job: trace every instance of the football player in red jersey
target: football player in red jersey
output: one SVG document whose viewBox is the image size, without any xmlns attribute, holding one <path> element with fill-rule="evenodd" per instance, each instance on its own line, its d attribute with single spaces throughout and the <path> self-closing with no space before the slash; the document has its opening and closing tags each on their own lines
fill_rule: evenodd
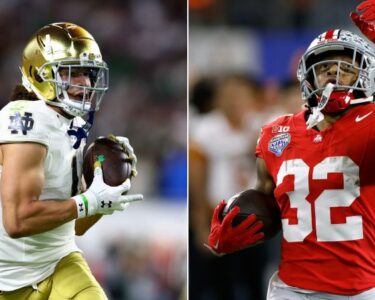
<svg viewBox="0 0 375 300">
<path fill-rule="evenodd" d="M 375 53 L 373 47 L 358 35 L 344 30 L 329 30 L 315 38 L 300 60 L 297 75 L 301 85 L 302 96 L 307 109 L 293 115 L 283 116 L 263 127 L 256 150 L 258 179 L 256 189 L 267 194 L 273 194 L 280 207 L 283 233 L 281 262 L 278 271 L 271 277 L 267 300 L 320 299 L 375 299 L 375 172 L 375 106 L 373 102 L 375 70 Z M 215 210 L 209 238 L 209 248 L 218 255 L 234 252 L 254 244 L 263 237 L 257 230 L 260 226 L 254 215 L 247 218 L 249 227 L 242 230 L 227 230 L 228 224 L 238 210 L 228 214 L 221 223 L 219 218 L 225 205 L 221 202 Z M 272 129 L 283 127 L 282 133 Z"/>
</svg>

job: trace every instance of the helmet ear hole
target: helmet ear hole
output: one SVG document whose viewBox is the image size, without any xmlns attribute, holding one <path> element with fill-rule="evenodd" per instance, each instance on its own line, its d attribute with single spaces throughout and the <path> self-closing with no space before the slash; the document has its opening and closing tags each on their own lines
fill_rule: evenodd
<svg viewBox="0 0 375 300">
<path fill-rule="evenodd" d="M 33 74 L 35 79 L 38 83 L 42 83 L 43 81 L 43 80 L 36 70 L 34 70 Z"/>
</svg>

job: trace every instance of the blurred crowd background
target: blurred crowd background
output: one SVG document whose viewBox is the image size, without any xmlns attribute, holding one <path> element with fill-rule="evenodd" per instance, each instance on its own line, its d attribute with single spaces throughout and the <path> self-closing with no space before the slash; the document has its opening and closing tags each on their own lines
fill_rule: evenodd
<svg viewBox="0 0 375 300">
<path fill-rule="evenodd" d="M 186 184 L 187 176 L 186 144 L 187 138 L 187 0 L 63 0 L 1 0 L 0 5 L 0 108 L 8 102 L 13 88 L 21 79 L 19 68 L 23 47 L 34 32 L 46 24 L 64 21 L 75 23 L 87 29 L 95 38 L 110 69 L 110 88 L 96 117 L 89 142 L 98 136 L 112 133 L 129 137 L 138 157 L 138 176 L 133 180 L 132 193 L 144 193 L 144 202 L 131 205 L 125 212 L 104 218 L 85 235 L 76 239 L 96 276 L 107 292 L 110 300 L 137 299 L 161 300 L 178 299 L 184 295 L 186 290 L 187 232 Z"/>
<path fill-rule="evenodd" d="M 351 22 L 349 15 L 361 1 L 321 0 L 190 0 L 189 5 L 189 295 L 192 300 L 260 300 L 266 297 L 268 279 L 276 270 L 280 255 L 280 235 L 264 244 L 225 257 L 215 257 L 202 245 L 207 241 L 213 209 L 220 201 L 255 185 L 255 146 L 262 125 L 283 114 L 294 113 L 302 109 L 299 85 L 296 79 L 296 70 L 299 59 L 311 41 L 319 34 L 329 29 L 340 28 L 360 33 Z"/>
</svg>

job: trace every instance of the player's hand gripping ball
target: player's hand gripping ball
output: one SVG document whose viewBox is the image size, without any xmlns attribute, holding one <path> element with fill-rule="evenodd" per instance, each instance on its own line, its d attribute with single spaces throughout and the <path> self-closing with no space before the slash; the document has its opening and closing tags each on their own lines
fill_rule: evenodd
<svg viewBox="0 0 375 300">
<path fill-rule="evenodd" d="M 274 236 L 280 231 L 281 225 L 280 211 L 277 203 L 274 197 L 254 190 L 250 189 L 233 196 L 226 204 L 224 200 L 215 208 L 211 223 L 210 233 L 208 239 L 208 244 L 204 244 L 213 254 L 220 256 L 242 250 L 262 242 Z"/>
<path fill-rule="evenodd" d="M 264 241 L 273 237 L 281 230 L 281 223 L 280 210 L 276 200 L 273 196 L 262 193 L 253 189 L 249 189 L 238 194 L 229 199 L 223 210 L 222 217 L 223 219 L 234 207 L 238 206 L 240 209 L 238 213 L 232 221 L 232 226 L 237 226 L 249 216 L 254 214 L 258 220 L 262 221 L 263 227 L 260 231 L 264 233 Z"/>
<path fill-rule="evenodd" d="M 132 161 L 128 154 L 114 136 L 109 136 L 107 137 L 99 137 L 91 144 L 90 144 L 85 153 L 83 163 L 83 173 L 87 186 L 90 186 L 93 180 L 94 172 L 94 161 L 100 160 L 103 172 L 103 178 L 105 183 L 110 186 L 116 186 L 121 185 L 124 181 L 132 176 Z"/>
</svg>

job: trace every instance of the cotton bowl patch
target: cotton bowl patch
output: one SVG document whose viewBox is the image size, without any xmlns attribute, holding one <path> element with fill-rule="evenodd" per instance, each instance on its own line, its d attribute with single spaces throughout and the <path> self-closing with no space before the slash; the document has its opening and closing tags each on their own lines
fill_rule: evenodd
<svg viewBox="0 0 375 300">
<path fill-rule="evenodd" d="M 288 133 L 282 133 L 284 134 L 279 134 L 273 137 L 269 142 L 268 146 L 268 150 L 273 153 L 277 156 L 281 156 L 284 150 L 290 142 L 291 138 L 290 134 Z"/>
</svg>

